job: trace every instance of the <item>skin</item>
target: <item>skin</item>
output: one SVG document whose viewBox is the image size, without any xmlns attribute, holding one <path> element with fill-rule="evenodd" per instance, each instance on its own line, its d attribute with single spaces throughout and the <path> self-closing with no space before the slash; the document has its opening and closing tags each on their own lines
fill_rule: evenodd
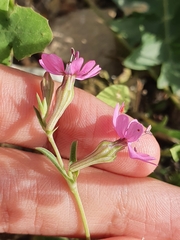
<svg viewBox="0 0 180 240">
<path fill-rule="evenodd" d="M 117 159 L 112 163 L 99 165 L 82 170 L 78 179 L 79 190 L 85 210 L 92 238 L 118 240 L 139 240 L 143 238 L 147 240 L 180 240 L 180 192 L 179 188 L 151 178 L 147 177 L 154 170 L 156 166 L 136 160 L 130 159 L 126 149 L 119 153 Z M 84 237 L 83 227 L 73 197 L 69 191 L 66 183 L 55 168 L 44 156 L 30 152 L 9 148 L 0 148 L 0 232 L 28 234 Z M 36 92 L 40 93 L 39 85 L 41 78 L 4 66 L 0 66 L 0 134 L 0 141 L 19 145 L 30 148 L 41 146 L 49 147 L 44 133 L 41 129 L 34 112 L 33 106 L 37 106 L 36 99 Z M 99 142 L 105 139 L 114 141 L 118 138 L 112 124 L 113 109 L 82 90 L 76 89 L 74 99 L 58 123 L 59 127 L 55 134 L 57 143 L 65 162 L 68 157 L 71 142 L 78 139 L 78 159 L 82 158 L 93 150 Z M 158 143 L 152 135 L 145 134 L 136 145 L 138 151 L 151 155 L 156 158 L 155 162 L 158 163 L 160 154 Z"/>
</svg>

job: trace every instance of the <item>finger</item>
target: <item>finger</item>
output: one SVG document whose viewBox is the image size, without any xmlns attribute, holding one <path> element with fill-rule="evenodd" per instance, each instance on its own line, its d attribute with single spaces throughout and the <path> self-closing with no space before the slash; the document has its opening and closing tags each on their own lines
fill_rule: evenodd
<svg viewBox="0 0 180 240">
<path fill-rule="evenodd" d="M 178 239 L 180 234 L 180 210 L 179 201 L 180 195 L 179 188 L 150 178 L 136 178 L 124 177 L 93 168 L 89 168 L 81 172 L 78 181 L 79 190 L 82 200 L 90 230 L 93 238 L 104 238 L 121 236 L 138 239 L 153 240 L 162 239 L 160 240 Z M 44 235 L 83 237 L 84 233 L 76 204 L 72 195 L 68 190 L 67 184 L 61 177 L 54 167 L 42 155 L 38 156 L 32 153 L 26 153 L 15 150 L 1 149 L 0 162 L 0 187 L 1 191 L 0 200 L 0 208 L 1 213 L 0 218 L 0 231 L 3 232 Z"/>
<path fill-rule="evenodd" d="M 1 102 L 0 109 L 1 107 L 1 123 L 0 127 L 1 133 L 0 140 L 6 142 L 28 147 L 45 146 L 47 140 L 44 133 L 43 133 L 35 115 L 33 108 L 34 104 L 36 107 L 36 92 L 39 93 L 40 89 L 39 85 L 41 78 L 9 68 L 1 65 L 1 90 L 0 94 Z M 77 88 L 75 92 L 75 97 L 71 105 L 67 109 L 58 123 L 59 127 L 55 134 L 56 140 L 62 155 L 66 158 L 68 158 L 72 141 L 78 140 L 78 159 L 80 159 L 94 150 L 101 140 L 109 140 L 113 141 L 117 139 L 117 136 L 113 127 L 112 122 L 113 109 L 100 101 L 93 96 Z M 125 175 L 134 176 L 145 176 L 149 174 L 154 170 L 155 166 L 130 159 L 127 152 L 127 148 L 119 154 L 119 158 L 114 163 L 101 165 L 99 167 L 107 170 Z M 159 147 L 156 141 L 152 135 L 144 135 L 137 144 L 138 151 L 148 154 L 156 158 L 155 164 L 159 159 Z"/>
<path fill-rule="evenodd" d="M 43 146 L 46 142 L 46 138 L 36 117 L 33 107 L 37 105 L 36 102 L 36 92 L 40 93 L 40 88 L 39 86 L 40 82 L 40 78 L 37 77 L 18 70 L 0 65 L 0 102 L 1 100 L 0 109 L 0 133 L 0 142 L 4 142 L 28 147 Z"/>
</svg>

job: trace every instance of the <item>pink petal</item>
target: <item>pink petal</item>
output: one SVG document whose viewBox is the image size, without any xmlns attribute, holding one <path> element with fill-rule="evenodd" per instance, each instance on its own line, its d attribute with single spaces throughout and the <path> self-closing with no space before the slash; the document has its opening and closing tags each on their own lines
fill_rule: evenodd
<svg viewBox="0 0 180 240">
<path fill-rule="evenodd" d="M 74 58 L 77 59 L 78 59 L 80 54 L 79 55 L 79 51 L 75 51 Z"/>
<path fill-rule="evenodd" d="M 78 76 L 79 73 L 83 64 L 84 60 L 83 58 L 78 58 L 74 60 L 73 59 L 72 63 L 69 64 L 69 72 L 67 72 L 67 74 L 74 75 Z"/>
<path fill-rule="evenodd" d="M 96 62 L 93 60 L 89 61 L 82 67 L 80 74 L 82 75 L 87 74 L 91 69 L 92 71 L 92 69 L 95 65 Z"/>
<path fill-rule="evenodd" d="M 64 64 L 61 58 L 60 59 L 57 55 L 53 54 L 43 54 L 42 53 L 41 58 L 39 61 L 40 65 L 47 71 L 50 73 L 57 75 L 64 75 Z"/>
<path fill-rule="evenodd" d="M 157 164 L 150 162 L 153 160 L 155 160 L 155 158 L 150 156 L 150 155 L 142 153 L 137 153 L 136 149 L 135 148 L 133 149 L 130 144 L 129 142 L 128 145 L 128 149 L 130 158 L 135 159 L 141 160 L 152 164 L 155 165 Z"/>
<path fill-rule="evenodd" d="M 71 57 L 73 56 L 73 59 L 79 58 L 79 51 L 75 51 L 75 49 L 73 48 L 71 48 L 71 52 L 72 56 Z"/>
<path fill-rule="evenodd" d="M 82 79 L 77 78 L 77 79 L 82 80 L 92 77 L 96 76 L 98 73 L 99 75 L 99 73 L 101 69 L 98 64 L 97 66 L 96 66 L 86 74 L 85 74 L 79 78 L 81 78 Z"/>
<path fill-rule="evenodd" d="M 127 129 L 126 135 L 125 136 L 128 142 L 133 142 L 138 140 L 141 135 L 142 135 L 144 131 L 143 132 L 143 128 L 142 124 L 141 124 L 135 119 L 133 120 L 129 123 L 129 125 Z"/>
<path fill-rule="evenodd" d="M 116 124 L 115 129 L 117 133 L 120 138 L 126 138 L 126 134 L 127 128 L 129 124 L 129 118 L 128 116 L 124 114 L 120 114 L 117 118 L 116 120 Z"/>
<path fill-rule="evenodd" d="M 113 124 L 116 129 L 116 122 L 117 118 L 119 115 L 120 106 L 119 103 L 117 103 L 114 110 L 113 119 Z"/>
<path fill-rule="evenodd" d="M 125 105 L 124 102 L 120 105 L 121 104 L 117 103 L 114 110 L 113 119 L 113 124 L 115 128 L 116 126 L 116 120 L 119 115 L 123 113 Z"/>
</svg>

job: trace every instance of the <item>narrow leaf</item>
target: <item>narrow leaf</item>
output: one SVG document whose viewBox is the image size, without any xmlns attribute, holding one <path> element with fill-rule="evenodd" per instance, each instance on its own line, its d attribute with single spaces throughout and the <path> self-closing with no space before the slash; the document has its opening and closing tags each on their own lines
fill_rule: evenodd
<svg viewBox="0 0 180 240">
<path fill-rule="evenodd" d="M 77 154 L 76 156 L 77 150 L 77 141 L 74 141 L 71 145 L 70 157 L 69 162 L 69 166 L 75 162 L 77 161 Z"/>
<path fill-rule="evenodd" d="M 35 106 L 34 108 L 35 112 L 40 124 L 43 129 L 45 129 L 46 128 L 46 124 L 42 119 L 41 115 L 39 111 Z"/>
<path fill-rule="evenodd" d="M 56 158 L 50 151 L 45 148 L 41 147 L 36 147 L 36 151 L 37 150 L 47 157 L 60 172 L 61 170 L 59 167 L 58 162 Z"/>
</svg>

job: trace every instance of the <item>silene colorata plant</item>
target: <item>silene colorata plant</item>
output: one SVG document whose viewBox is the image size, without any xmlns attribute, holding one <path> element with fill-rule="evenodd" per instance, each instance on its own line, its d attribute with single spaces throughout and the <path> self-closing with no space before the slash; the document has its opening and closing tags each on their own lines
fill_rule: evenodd
<svg viewBox="0 0 180 240">
<path fill-rule="evenodd" d="M 41 82 L 42 98 L 37 93 L 37 107 L 34 108 L 38 119 L 53 149 L 53 153 L 42 147 L 37 147 L 36 149 L 46 156 L 53 164 L 66 181 L 76 201 L 82 221 L 86 238 L 86 239 L 90 240 L 90 232 L 88 226 L 88 224 L 81 199 L 78 191 L 77 180 L 81 169 L 97 164 L 113 162 L 117 155 L 117 153 L 127 147 L 130 158 L 143 161 L 146 163 L 155 164 L 152 160 L 156 160 L 149 155 L 140 152 L 135 148 L 133 147 L 133 143 L 139 140 L 140 137 L 144 134 L 150 134 L 150 126 L 146 129 L 144 129 L 143 125 L 136 120 L 130 120 L 128 116 L 123 113 L 124 109 L 124 103 L 121 105 L 117 102 L 112 119 L 113 125 L 118 137 L 115 141 L 109 141 L 105 140 L 99 143 L 95 150 L 83 159 L 78 160 L 76 154 L 77 142 L 72 142 L 69 158 L 69 166 L 65 168 L 64 163 L 53 136 L 54 133 L 58 127 L 57 123 L 58 121 L 72 101 L 74 96 L 74 84 L 76 79 L 81 81 L 99 74 L 101 69 L 93 59 L 84 64 L 84 59 L 80 56 L 78 51 L 71 49 L 71 55 L 70 60 L 65 66 L 61 58 L 53 54 L 42 54 L 41 58 L 39 62 L 40 64 L 46 71 Z M 61 75 L 63 78 L 55 93 L 54 84 L 50 74 Z"/>
</svg>

